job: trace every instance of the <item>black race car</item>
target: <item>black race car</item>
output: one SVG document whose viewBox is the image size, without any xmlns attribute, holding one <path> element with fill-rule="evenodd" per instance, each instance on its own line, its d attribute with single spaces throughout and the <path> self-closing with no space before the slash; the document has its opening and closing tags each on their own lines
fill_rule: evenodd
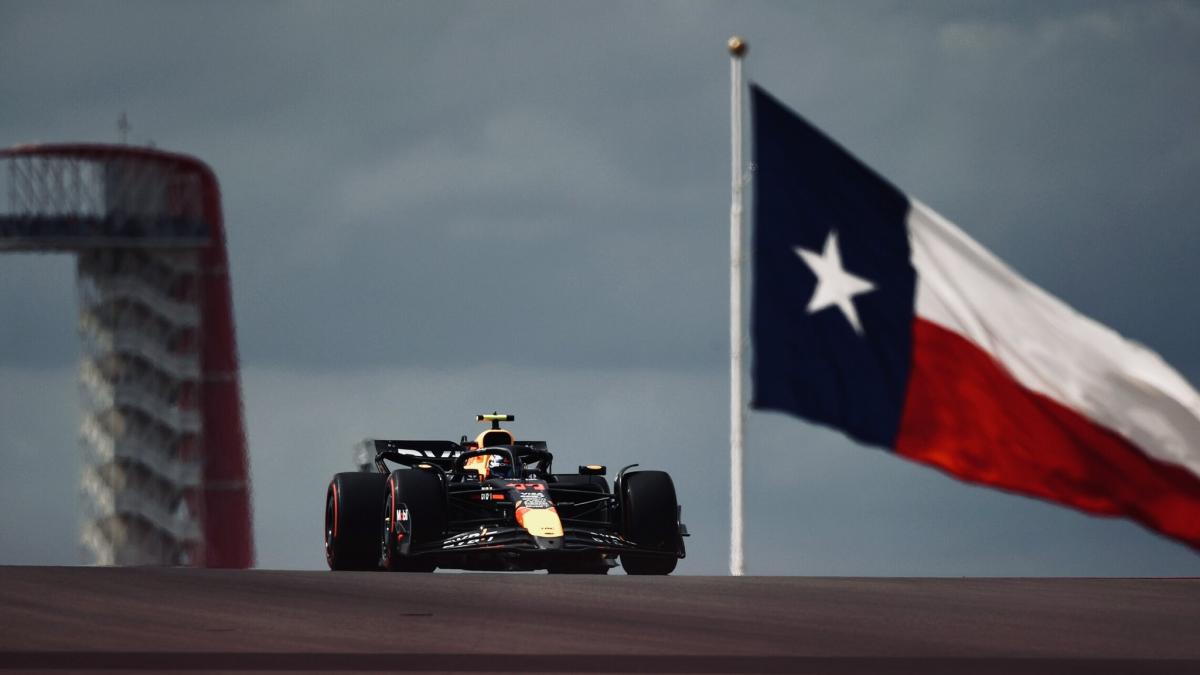
<svg viewBox="0 0 1200 675">
<path fill-rule="evenodd" d="M 580 466 L 578 473 L 554 474 L 552 454 L 541 441 L 518 441 L 499 422 L 514 421 L 514 416 L 496 413 L 476 416 L 492 425 L 473 441 L 389 440 L 366 441 L 362 471 L 335 474 L 328 488 L 325 515 L 325 553 L 330 569 L 431 572 L 437 567 L 473 570 L 547 570 L 552 573 L 605 574 L 619 562 L 628 574 L 670 574 L 685 555 L 683 537 L 687 535 L 671 478 L 663 471 L 634 470 L 636 463 L 619 471 L 611 490 L 602 465 Z"/>
</svg>

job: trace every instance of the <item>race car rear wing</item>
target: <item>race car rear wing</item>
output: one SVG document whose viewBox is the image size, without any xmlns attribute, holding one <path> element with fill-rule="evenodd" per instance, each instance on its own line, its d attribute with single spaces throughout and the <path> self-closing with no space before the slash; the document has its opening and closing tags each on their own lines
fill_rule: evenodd
<svg viewBox="0 0 1200 675">
<path fill-rule="evenodd" d="M 407 466 L 412 466 L 418 463 L 430 463 L 446 471 L 452 470 L 455 461 L 461 454 L 471 449 L 460 443 L 441 440 L 392 440 L 366 439 L 355 447 L 354 456 L 355 463 L 360 471 L 370 472 L 374 471 L 387 472 L 384 460 Z M 543 441 L 516 441 L 515 445 L 546 451 L 548 445 Z"/>
</svg>

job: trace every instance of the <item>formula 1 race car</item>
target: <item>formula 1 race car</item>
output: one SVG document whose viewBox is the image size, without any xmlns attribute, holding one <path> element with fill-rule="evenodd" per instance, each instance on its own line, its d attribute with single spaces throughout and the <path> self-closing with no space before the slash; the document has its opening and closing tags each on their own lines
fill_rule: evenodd
<svg viewBox="0 0 1200 675">
<path fill-rule="evenodd" d="M 476 416 L 492 425 L 473 441 L 401 440 L 365 440 L 359 471 L 335 474 L 327 491 L 325 515 L 325 553 L 330 569 L 431 572 L 438 567 L 473 570 L 547 570 L 551 573 L 606 574 L 619 561 L 628 574 L 670 574 L 685 555 L 683 537 L 687 535 L 671 477 L 663 471 L 634 470 L 636 464 L 622 468 L 610 490 L 604 465 L 580 466 L 578 473 L 556 474 L 552 468 L 553 455 L 542 441 L 518 441 L 499 422 L 514 421 L 514 416 L 496 413 Z"/>
</svg>

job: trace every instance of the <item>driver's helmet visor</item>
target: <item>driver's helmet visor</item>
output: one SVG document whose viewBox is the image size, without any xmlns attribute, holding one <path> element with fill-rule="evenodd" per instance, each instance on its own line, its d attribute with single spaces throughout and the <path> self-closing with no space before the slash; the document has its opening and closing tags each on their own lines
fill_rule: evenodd
<svg viewBox="0 0 1200 675">
<path fill-rule="evenodd" d="M 512 463 L 507 456 L 499 454 L 492 454 L 488 456 L 488 473 L 492 476 L 503 478 L 511 478 L 513 471 Z"/>
</svg>

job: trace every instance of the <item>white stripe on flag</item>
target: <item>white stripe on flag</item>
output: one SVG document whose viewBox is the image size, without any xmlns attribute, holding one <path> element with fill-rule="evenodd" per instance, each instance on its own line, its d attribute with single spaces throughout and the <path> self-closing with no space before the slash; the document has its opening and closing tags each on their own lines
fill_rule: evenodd
<svg viewBox="0 0 1200 675">
<path fill-rule="evenodd" d="M 1030 283 L 954 225 L 922 203 L 911 198 L 908 224 L 913 263 L 918 275 L 916 310 L 920 317 L 955 332 L 992 354 L 1024 387 L 1050 397 L 1124 437 L 1151 457 L 1184 467 L 1200 477 L 1200 394 L 1156 353 L 1081 314 L 1042 289 Z"/>
</svg>

